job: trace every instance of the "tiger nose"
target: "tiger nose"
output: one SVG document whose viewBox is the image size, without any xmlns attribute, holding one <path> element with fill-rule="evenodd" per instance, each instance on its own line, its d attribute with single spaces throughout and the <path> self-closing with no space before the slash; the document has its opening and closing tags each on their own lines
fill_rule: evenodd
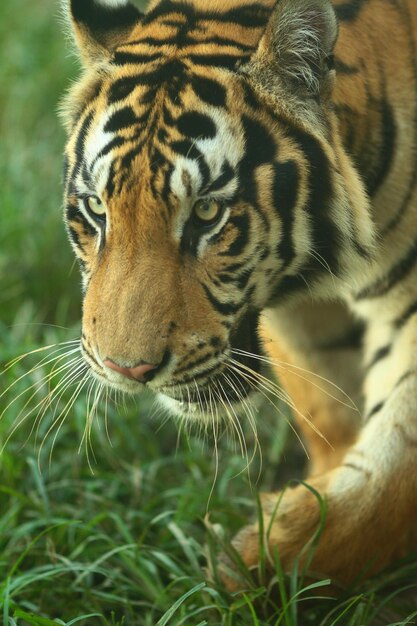
<svg viewBox="0 0 417 626">
<path fill-rule="evenodd" d="M 154 377 L 154 372 L 159 366 L 144 362 L 140 362 L 140 363 L 131 368 L 121 366 L 116 363 L 108 358 L 104 360 L 104 365 L 109 368 L 132 380 L 144 383 L 149 382 Z"/>
</svg>

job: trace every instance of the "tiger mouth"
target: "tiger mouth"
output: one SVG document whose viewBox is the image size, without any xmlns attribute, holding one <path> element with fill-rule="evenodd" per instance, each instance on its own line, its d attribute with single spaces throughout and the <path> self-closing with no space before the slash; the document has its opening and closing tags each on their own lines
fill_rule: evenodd
<svg viewBox="0 0 417 626">
<path fill-rule="evenodd" d="M 239 380 L 235 376 L 234 381 L 225 374 L 222 376 L 221 374 L 211 379 L 210 379 L 207 385 L 201 387 L 185 386 L 167 387 L 161 388 L 160 392 L 170 397 L 175 400 L 186 403 L 209 407 L 210 405 L 227 402 L 238 402 L 248 396 L 253 387 L 244 379 Z"/>
<path fill-rule="evenodd" d="M 195 407 L 202 412 L 212 413 L 214 406 L 217 411 L 220 406 L 227 411 L 245 402 L 247 397 L 258 387 L 258 382 L 261 366 L 261 361 L 258 357 L 261 353 L 260 343 L 257 330 L 258 330 L 260 311 L 256 311 L 245 314 L 235 332 L 231 334 L 229 353 L 219 364 L 218 369 L 205 379 L 201 385 L 196 382 L 188 384 L 167 385 L 157 391 L 179 404 L 179 408 Z"/>
<path fill-rule="evenodd" d="M 260 368 L 260 361 L 257 357 L 260 353 L 260 344 L 257 331 L 260 312 L 250 312 L 243 317 L 235 331 L 230 335 L 230 345 L 214 366 L 206 373 L 187 373 L 187 380 L 166 381 L 163 385 L 146 385 L 140 381 L 112 379 L 98 362 L 91 350 L 81 341 L 82 350 L 84 358 L 94 375 L 107 385 L 132 396 L 142 392 L 147 388 L 154 393 L 169 399 L 175 403 L 176 413 L 178 413 L 178 406 L 185 407 L 197 407 L 199 411 L 212 413 L 214 407 L 222 407 L 227 410 L 234 405 L 242 404 L 257 386 L 257 379 Z"/>
</svg>

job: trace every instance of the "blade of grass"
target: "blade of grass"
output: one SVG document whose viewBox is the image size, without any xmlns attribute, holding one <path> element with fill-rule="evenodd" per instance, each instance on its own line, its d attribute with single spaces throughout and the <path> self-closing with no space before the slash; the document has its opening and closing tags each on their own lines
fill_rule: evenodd
<svg viewBox="0 0 417 626">
<path fill-rule="evenodd" d="M 200 591 L 206 587 L 206 583 L 200 583 L 181 596 L 165 614 L 161 618 L 158 622 L 156 626 L 166 626 L 175 613 L 185 601 L 188 598 L 192 595 Z"/>
</svg>

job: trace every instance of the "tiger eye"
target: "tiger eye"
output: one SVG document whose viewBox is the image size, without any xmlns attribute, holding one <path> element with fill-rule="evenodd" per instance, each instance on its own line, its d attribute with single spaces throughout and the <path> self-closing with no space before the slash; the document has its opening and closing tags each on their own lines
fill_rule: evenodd
<svg viewBox="0 0 417 626">
<path fill-rule="evenodd" d="M 85 199 L 85 204 L 87 209 L 93 214 L 101 218 L 106 216 L 106 211 L 104 203 L 96 196 L 90 196 Z"/>
<path fill-rule="evenodd" d="M 209 225 L 215 223 L 219 218 L 221 216 L 223 207 L 220 201 L 213 199 L 207 200 L 201 200 L 196 203 L 193 208 L 193 214 L 197 221 L 204 225 Z"/>
</svg>

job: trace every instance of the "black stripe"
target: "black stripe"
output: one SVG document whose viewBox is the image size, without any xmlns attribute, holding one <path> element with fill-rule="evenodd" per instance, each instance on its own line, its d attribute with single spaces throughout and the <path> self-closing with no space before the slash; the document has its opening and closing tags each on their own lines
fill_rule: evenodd
<svg viewBox="0 0 417 626">
<path fill-rule="evenodd" d="M 254 3 L 252 4 L 232 9 L 223 14 L 219 14 L 215 13 L 213 16 L 214 21 L 223 22 L 231 22 L 240 26 L 251 28 L 259 28 L 265 26 L 271 14 L 271 10 L 260 4 Z"/>
<path fill-rule="evenodd" d="M 138 82 L 139 78 L 138 76 L 130 76 L 121 78 L 112 83 L 108 95 L 108 103 L 113 105 L 113 103 L 124 99 L 128 97 L 132 92 L 140 83 Z"/>
<path fill-rule="evenodd" d="M 182 77 L 184 74 L 185 67 L 182 61 L 173 59 L 157 66 L 156 68 L 150 71 L 144 72 L 125 79 L 120 79 L 115 83 L 110 91 L 109 99 L 120 99 L 125 97 L 130 94 L 133 89 L 137 86 L 146 86 L 153 89 L 157 89 L 162 84 L 168 82 L 171 84 L 174 78 Z"/>
<path fill-rule="evenodd" d="M 416 370 L 407 370 L 398 380 L 394 386 L 393 391 L 399 388 L 406 381 L 411 378 L 416 377 Z M 384 400 L 375 405 L 369 412 L 366 417 L 367 421 L 368 420 L 379 412 L 383 409 L 385 405 L 387 400 Z"/>
<path fill-rule="evenodd" d="M 241 119 L 244 133 L 245 147 L 245 153 L 239 164 L 239 189 L 240 199 L 251 205 L 261 218 L 263 220 L 265 228 L 269 228 L 269 223 L 267 213 L 261 211 L 258 201 L 258 186 L 255 180 L 256 168 L 264 164 L 274 162 L 276 155 L 276 146 L 274 138 L 267 128 L 262 124 L 246 115 L 243 115 Z"/>
<path fill-rule="evenodd" d="M 411 304 L 404 312 L 401 316 L 394 321 L 394 325 L 397 330 L 401 329 L 409 320 L 413 315 L 417 314 L 417 301 Z"/>
<path fill-rule="evenodd" d="M 115 181 L 116 175 L 116 169 L 115 164 L 116 163 L 112 162 L 110 168 L 106 184 L 106 192 L 109 199 L 111 199 L 115 193 L 116 187 Z"/>
<path fill-rule="evenodd" d="M 196 139 L 205 138 L 214 138 L 216 135 L 216 126 L 212 119 L 207 115 L 195 111 L 183 113 L 177 120 L 177 128 L 181 134 L 187 137 Z"/>
<path fill-rule="evenodd" d="M 182 2 L 174 2 L 171 0 L 161 0 L 153 10 L 147 12 L 142 23 L 146 25 L 162 17 L 173 13 L 180 14 L 185 17 L 187 21 L 195 20 L 195 10 L 193 6 Z"/>
<path fill-rule="evenodd" d="M 335 104 L 334 109 L 339 120 L 340 128 L 343 129 L 343 142 L 345 147 L 351 155 L 356 153 L 355 147 L 356 131 L 356 113 L 352 108 L 344 104 Z M 366 182 L 366 179 L 364 175 L 363 177 Z"/>
<path fill-rule="evenodd" d="M 106 155 L 116 148 L 117 148 L 126 143 L 126 139 L 122 137 L 116 136 L 107 144 L 102 149 L 95 157 L 90 168 L 93 170 L 98 160 Z"/>
<path fill-rule="evenodd" d="M 386 358 L 391 352 L 392 346 L 391 344 L 387 344 L 377 350 L 370 360 L 369 364 L 365 367 L 367 371 L 371 370 L 374 366 L 382 360 Z"/>
<path fill-rule="evenodd" d="M 171 191 L 171 181 L 174 170 L 174 166 L 170 164 L 166 166 L 166 169 L 164 179 L 164 183 L 161 194 L 162 199 L 164 200 L 167 205 L 169 205 L 169 198 Z"/>
<path fill-rule="evenodd" d="M 249 241 L 250 229 L 250 221 L 248 213 L 243 213 L 239 215 L 234 215 L 228 220 L 227 227 L 233 226 L 238 232 L 233 242 L 226 251 L 220 253 L 220 256 L 237 256 L 243 252 Z"/>
<path fill-rule="evenodd" d="M 187 376 L 177 379 L 174 377 L 171 379 L 170 384 L 181 384 L 194 383 L 200 380 L 210 378 L 212 374 L 219 372 L 219 365 L 217 364 L 201 372 Z M 193 400 L 193 393 L 197 394 L 195 388 L 189 390 L 191 399 Z M 204 392 L 204 388 L 199 388 L 199 393 L 203 399 Z M 186 397 L 188 401 L 188 392 Z M 198 397 L 196 394 L 194 397 Z"/>
<path fill-rule="evenodd" d="M 385 405 L 385 402 L 387 401 L 382 401 L 378 403 L 367 413 L 366 420 L 368 420 L 382 410 Z"/>
<path fill-rule="evenodd" d="M 84 156 L 85 141 L 90 128 L 91 123 L 93 118 L 93 113 L 94 112 L 90 111 L 84 120 L 78 133 L 75 148 L 76 161 L 74 167 L 72 171 L 71 178 L 73 178 L 80 172 Z"/>
<path fill-rule="evenodd" d="M 171 147 L 174 151 L 183 156 L 190 159 L 195 160 L 200 172 L 202 179 L 202 188 L 206 187 L 210 179 L 210 170 L 205 159 L 203 154 L 195 145 L 195 141 L 185 140 L 175 141 L 171 143 Z"/>
<path fill-rule="evenodd" d="M 78 208 L 78 205 L 72 202 L 68 202 L 65 208 L 65 216 L 68 222 L 73 221 L 80 223 L 81 218 L 81 214 Z"/>
<path fill-rule="evenodd" d="M 242 179 L 251 178 L 256 168 L 261 165 L 272 162 L 275 158 L 276 154 L 276 145 L 272 134 L 264 125 L 244 114 L 241 119 L 244 132 L 245 146 L 245 155 L 240 164 L 240 168 Z"/>
<path fill-rule="evenodd" d="M 322 147 L 317 139 L 300 129 L 289 129 L 289 134 L 298 144 L 307 159 L 309 167 L 309 196 L 305 209 L 311 220 L 312 235 L 311 248 L 321 256 L 321 261 L 314 258 L 310 261 L 309 271 L 317 271 L 321 273 L 329 270 L 337 276 L 339 269 L 339 248 L 343 237 L 338 227 L 332 220 L 329 214 L 329 207 L 332 195 L 332 181 L 331 168 L 327 157 Z M 328 270 L 323 267 L 322 263 L 328 266 Z"/>
<path fill-rule="evenodd" d="M 287 161 L 287 162 L 274 164 L 273 199 L 275 209 L 279 215 L 282 223 L 282 234 L 281 239 L 276 248 L 276 251 L 282 264 L 281 271 L 289 266 L 295 257 L 295 252 L 293 238 L 294 211 L 298 196 L 299 179 L 298 168 L 294 161 Z"/>
<path fill-rule="evenodd" d="M 239 55 L 225 54 L 191 54 L 186 57 L 187 61 L 191 61 L 194 65 L 201 66 L 206 66 L 223 67 L 231 70 L 235 69 L 236 65 L 243 57 Z"/>
<path fill-rule="evenodd" d="M 257 95 L 252 87 L 244 80 L 240 85 L 243 91 L 244 101 L 249 107 L 255 111 L 260 107 L 260 102 Z"/>
<path fill-rule="evenodd" d="M 176 375 L 189 371 L 193 368 L 195 368 L 207 362 L 208 361 L 212 360 L 215 355 L 216 354 L 212 351 L 208 353 L 193 361 L 188 363 L 181 367 L 175 369 L 175 371 L 174 375 Z"/>
<path fill-rule="evenodd" d="M 122 51 L 117 51 L 114 55 L 112 61 L 114 64 L 120 66 L 128 64 L 147 64 L 156 61 L 160 60 L 163 56 L 159 53 L 147 54 L 133 53 Z"/>
<path fill-rule="evenodd" d="M 244 290 L 246 287 L 252 275 L 253 268 L 246 268 L 242 273 L 238 274 L 221 273 L 218 277 L 221 284 L 235 284 L 239 289 Z"/>
<path fill-rule="evenodd" d="M 243 262 L 240 262 L 236 263 L 232 263 L 223 268 L 223 271 L 230 273 L 240 272 L 241 270 L 245 268 L 245 263 Z"/>
<path fill-rule="evenodd" d="M 380 236 L 384 237 L 396 228 L 401 221 L 408 207 L 415 190 L 417 181 L 417 159 L 415 159 L 415 164 L 413 172 L 411 175 L 407 188 L 407 192 L 401 205 L 397 213 L 388 223 L 383 229 Z M 416 128 L 417 130 L 417 122 L 414 122 Z"/>
<path fill-rule="evenodd" d="M 130 3 L 116 7 L 104 6 L 99 2 L 92 0 L 71 0 L 71 12 L 76 22 L 81 22 L 94 32 L 111 32 L 124 29 L 130 26 L 133 27 L 140 19 L 142 15 L 136 7 Z"/>
<path fill-rule="evenodd" d="M 342 4 L 334 6 L 337 18 L 341 21 L 354 21 L 358 16 L 363 6 L 366 4 L 367 0 L 351 0 L 350 2 L 346 2 Z"/>
<path fill-rule="evenodd" d="M 84 248 L 80 241 L 78 232 L 72 227 L 73 226 L 68 225 L 67 230 L 68 235 L 73 245 L 79 249 L 80 251 L 84 253 Z"/>
<path fill-rule="evenodd" d="M 123 129 L 130 128 L 137 123 L 137 118 L 131 106 L 127 106 L 114 112 L 110 117 L 106 123 L 104 127 L 104 131 L 108 133 L 114 133 Z"/>
<path fill-rule="evenodd" d="M 224 188 L 228 183 L 232 181 L 235 176 L 235 172 L 233 168 L 227 160 L 223 163 L 222 170 L 220 176 L 211 183 L 207 188 L 203 190 L 203 193 L 208 195 L 208 194 L 216 192 Z"/>
<path fill-rule="evenodd" d="M 124 155 L 120 162 L 120 171 L 124 171 L 129 169 L 131 165 L 134 160 L 143 149 L 147 141 L 143 140 L 137 143 L 136 143 L 134 147 L 128 152 Z"/>
<path fill-rule="evenodd" d="M 395 385 L 394 389 L 396 389 L 401 386 L 401 384 L 411 378 L 416 377 L 416 371 L 414 370 L 407 370 L 399 379 Z"/>
<path fill-rule="evenodd" d="M 248 53 L 253 51 L 253 46 L 249 46 L 242 43 L 238 41 L 217 36 L 213 36 L 209 37 L 206 37 L 202 39 L 196 39 L 191 37 L 187 37 L 186 44 L 195 46 L 202 45 L 214 44 L 218 47 L 232 47 L 237 48 L 243 52 L 241 53 Z"/>
<path fill-rule="evenodd" d="M 271 11 L 260 4 L 255 3 L 227 11 L 223 13 L 219 12 L 201 11 L 197 12 L 193 6 L 184 2 L 174 2 L 171 0 L 162 0 L 155 8 L 147 13 L 144 18 L 143 23 L 148 24 L 154 20 L 173 13 L 180 14 L 186 18 L 189 23 L 195 23 L 196 19 L 203 20 L 211 20 L 224 23 L 229 22 L 245 27 L 252 28 L 257 28 L 265 26 Z"/>
<path fill-rule="evenodd" d="M 77 205 L 72 203 L 68 203 L 65 210 L 65 216 L 67 221 L 68 227 L 72 230 L 70 222 L 80 224 L 82 227 L 85 235 L 93 236 L 97 236 L 97 231 L 79 210 Z M 77 234 L 77 241 L 78 239 L 78 232 Z M 83 247 L 80 245 L 81 249 Z"/>
<path fill-rule="evenodd" d="M 379 297 L 390 291 L 398 282 L 406 277 L 412 270 L 417 260 L 417 240 L 404 257 L 391 268 L 387 274 L 376 281 L 376 282 L 360 291 L 356 296 L 356 300 L 375 298 Z"/>
<path fill-rule="evenodd" d="M 242 306 L 242 302 L 236 303 L 228 302 L 224 303 L 218 300 L 210 291 L 207 286 L 202 283 L 200 283 L 208 299 L 213 306 L 217 311 L 223 315 L 231 315 L 236 313 L 240 310 Z"/>
<path fill-rule="evenodd" d="M 158 38 L 150 36 L 149 36 L 129 41 L 124 43 L 119 47 L 123 48 L 135 47 L 143 45 L 153 46 L 159 48 L 163 45 L 170 43 L 173 39 L 162 37 L 164 38 Z"/>
<path fill-rule="evenodd" d="M 373 166 L 370 176 L 367 177 L 366 185 L 368 194 L 372 196 L 376 194 L 388 175 L 393 161 L 396 148 L 396 140 L 397 130 L 395 121 L 391 106 L 386 100 L 379 101 L 379 111 L 381 116 L 380 127 L 380 136 L 378 150 L 378 160 Z"/>
<path fill-rule="evenodd" d="M 309 167 L 309 197 L 304 208 L 310 218 L 311 228 L 311 249 L 319 254 L 318 258 L 312 255 L 306 266 L 300 270 L 296 276 L 287 276 L 282 279 L 274 293 L 273 299 L 286 297 L 301 290 L 305 290 L 314 278 L 328 272 L 337 275 L 339 271 L 339 249 L 343 237 L 337 226 L 330 218 L 329 209 L 332 193 L 331 168 L 327 157 L 317 139 L 300 129 L 288 127 L 288 135 L 296 142 L 308 161 Z"/>
<path fill-rule="evenodd" d="M 356 66 L 348 64 L 341 60 L 342 59 L 335 58 L 334 64 L 334 68 L 339 75 L 355 75 L 359 72 L 359 68 Z"/>
<path fill-rule="evenodd" d="M 224 107 L 226 106 L 227 94 L 225 87 L 216 81 L 211 79 L 196 75 L 193 75 L 191 79 L 191 85 L 194 91 L 199 98 L 210 105 Z"/>
</svg>

